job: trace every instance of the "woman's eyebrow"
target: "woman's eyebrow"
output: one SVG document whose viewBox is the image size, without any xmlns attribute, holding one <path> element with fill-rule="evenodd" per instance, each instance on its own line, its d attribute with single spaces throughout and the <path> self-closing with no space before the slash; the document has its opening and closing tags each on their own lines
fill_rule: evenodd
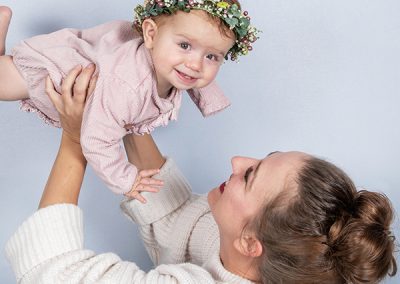
<svg viewBox="0 0 400 284">
<path fill-rule="evenodd" d="M 272 151 L 274 152 L 270 152 L 267 156 L 268 157 L 276 153 L 280 153 L 280 151 Z"/>
</svg>

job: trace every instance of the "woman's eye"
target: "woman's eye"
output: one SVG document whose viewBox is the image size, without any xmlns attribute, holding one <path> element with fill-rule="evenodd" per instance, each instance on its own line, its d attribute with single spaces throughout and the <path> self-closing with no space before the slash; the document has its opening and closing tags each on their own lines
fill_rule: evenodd
<svg viewBox="0 0 400 284">
<path fill-rule="evenodd" d="M 179 44 L 181 48 L 185 50 L 189 49 L 190 45 L 188 43 L 184 42 Z"/>
<path fill-rule="evenodd" d="M 244 175 L 244 179 L 247 184 L 248 178 L 253 169 L 252 167 L 249 167 L 246 171 Z"/>
</svg>

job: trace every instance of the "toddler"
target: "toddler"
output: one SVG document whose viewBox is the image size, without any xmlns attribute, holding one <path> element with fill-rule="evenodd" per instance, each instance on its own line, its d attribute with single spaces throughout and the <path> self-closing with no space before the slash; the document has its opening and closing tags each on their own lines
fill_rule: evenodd
<svg viewBox="0 0 400 284">
<path fill-rule="evenodd" d="M 11 56 L 4 55 L 6 33 L 12 12 L 6 7 L 0 7 L 0 100 L 21 100 L 21 110 L 36 112 L 46 123 L 60 127 L 58 114 L 45 92 L 45 80 L 48 75 L 58 91 L 62 80 L 75 65 L 85 66 L 93 62 L 98 76 L 96 88 L 86 103 L 81 132 L 81 143 L 86 160 L 113 192 L 129 195 L 140 187 L 140 177 L 135 166 L 127 162 L 120 140 L 127 134 L 141 134 L 150 133 L 155 127 L 167 125 L 170 120 L 176 120 L 181 102 L 181 93 L 185 89 L 205 117 L 226 108 L 229 103 L 214 81 L 221 65 L 225 59 L 237 60 L 238 56 L 247 54 L 252 48 L 250 44 L 257 39 L 257 30 L 251 26 L 247 12 L 241 12 L 239 3 L 235 0 L 226 1 L 212 0 L 150 0 L 135 8 L 135 23 L 116 21 L 85 30 L 65 29 L 50 34 L 37 36 L 23 41 L 12 50 Z"/>
</svg>

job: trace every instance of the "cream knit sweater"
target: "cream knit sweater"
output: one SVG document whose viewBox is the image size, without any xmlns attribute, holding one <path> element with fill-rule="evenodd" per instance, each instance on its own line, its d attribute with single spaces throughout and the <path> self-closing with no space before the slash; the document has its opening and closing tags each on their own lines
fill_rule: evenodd
<svg viewBox="0 0 400 284">
<path fill-rule="evenodd" d="M 172 160 L 168 158 L 158 177 L 164 180 L 165 186 L 158 194 L 146 194 L 147 204 L 141 204 L 133 200 L 124 200 L 121 205 L 123 212 L 137 224 L 148 252 L 156 267 L 146 273 L 134 263 L 123 261 L 113 253 L 98 254 L 83 247 L 83 213 L 79 207 L 69 204 L 54 205 L 38 210 L 21 225 L 6 245 L 6 253 L 14 271 L 18 283 L 118 283 L 252 283 L 225 270 L 219 259 L 219 233 L 204 196 L 193 195 L 187 182 Z"/>
</svg>

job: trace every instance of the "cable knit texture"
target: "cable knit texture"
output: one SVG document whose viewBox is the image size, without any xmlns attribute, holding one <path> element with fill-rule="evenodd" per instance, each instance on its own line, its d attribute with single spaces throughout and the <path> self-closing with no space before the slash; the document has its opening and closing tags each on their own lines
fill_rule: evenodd
<svg viewBox="0 0 400 284">
<path fill-rule="evenodd" d="M 126 160 L 121 144 L 122 137 L 128 133 L 140 134 L 149 133 L 159 126 L 166 126 L 170 120 L 176 120 L 181 103 L 182 91 L 173 88 L 167 99 L 163 99 L 158 96 L 156 81 L 150 54 L 143 44 L 143 39 L 133 30 L 131 22 L 115 21 L 85 30 L 65 29 L 46 35 L 41 35 L 25 40 L 12 50 L 13 61 L 22 76 L 26 80 L 29 91 L 29 99 L 21 101 L 21 110 L 35 112 L 46 122 L 59 128 L 60 124 L 58 114 L 45 92 L 45 79 L 48 73 L 59 92 L 61 81 L 72 68 L 79 64 L 85 66 L 92 62 L 96 64 L 99 77 L 95 91 L 86 104 L 82 126 L 81 142 L 85 156 L 89 163 L 111 190 L 120 194 L 130 191 L 136 178 L 137 169 Z M 228 107 L 229 102 L 215 82 L 203 88 L 188 90 L 189 95 L 205 117 Z"/>
<path fill-rule="evenodd" d="M 136 222 L 147 250 L 156 267 L 146 273 L 134 263 L 123 261 L 115 254 L 107 253 L 97 255 L 92 251 L 83 249 L 83 238 L 82 212 L 77 206 L 69 204 L 54 205 L 38 210 L 22 224 L 6 245 L 6 254 L 13 268 L 18 283 L 50 284 L 67 283 L 108 283 L 123 284 L 141 283 L 162 284 L 177 283 L 187 284 L 228 283 L 239 283 L 250 284 L 251 282 L 225 270 L 219 258 L 219 235 L 217 226 L 211 214 L 205 196 L 192 195 L 189 185 L 172 160 L 168 159 L 158 176 L 165 180 L 165 186 L 156 194 L 146 193 L 147 204 L 142 204 L 134 200 L 125 200 L 120 204 L 125 216 Z"/>
</svg>

